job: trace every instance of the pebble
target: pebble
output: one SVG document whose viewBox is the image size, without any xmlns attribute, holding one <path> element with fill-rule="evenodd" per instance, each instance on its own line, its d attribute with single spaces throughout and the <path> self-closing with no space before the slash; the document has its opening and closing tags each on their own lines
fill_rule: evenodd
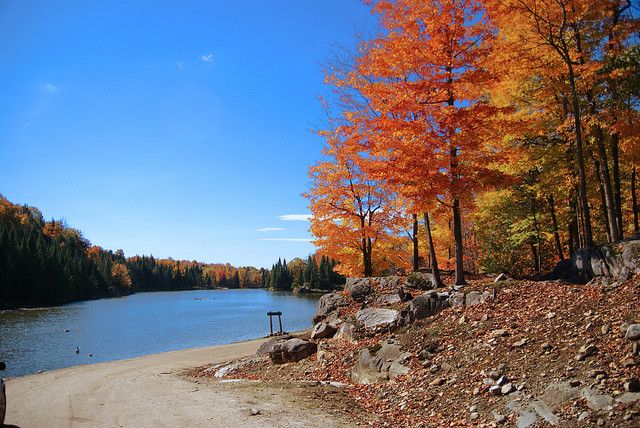
<svg viewBox="0 0 640 428">
<path fill-rule="evenodd" d="M 555 312 L 550 312 L 546 314 L 546 318 L 548 319 L 552 319 L 555 318 L 556 314 Z"/>
<path fill-rule="evenodd" d="M 256 408 L 252 408 L 250 411 L 250 415 L 252 416 L 256 416 L 261 414 L 260 410 Z"/>
<path fill-rule="evenodd" d="M 626 329 L 625 338 L 626 339 L 631 341 L 635 341 L 640 340 L 640 324 L 632 324 Z"/>
<path fill-rule="evenodd" d="M 574 379 L 569 382 L 569 383 L 571 387 L 577 387 L 581 385 L 581 381 L 577 380 L 578 379 Z"/>
<path fill-rule="evenodd" d="M 493 395 L 501 395 L 501 387 L 497 385 L 494 385 L 489 388 L 489 392 Z"/>
<path fill-rule="evenodd" d="M 544 351 L 550 351 L 552 349 L 552 345 L 546 342 L 542 344 L 541 347 Z"/>
<path fill-rule="evenodd" d="M 477 419 L 479 417 L 479 413 L 475 412 L 474 412 L 470 414 L 470 419 L 473 420 Z"/>
<path fill-rule="evenodd" d="M 503 386 L 502 385 L 501 392 L 504 396 L 505 395 L 509 394 L 514 391 L 515 388 L 514 387 L 512 383 L 508 383 Z"/>
<path fill-rule="evenodd" d="M 515 347 L 519 348 L 524 346 L 528 343 L 528 339 L 525 338 L 521 340 L 514 343 L 513 342 L 513 347 Z"/>
<path fill-rule="evenodd" d="M 608 324 L 603 324 L 601 328 L 601 333 L 604 335 L 608 334 L 610 329 Z"/>
<path fill-rule="evenodd" d="M 507 418 L 506 416 L 494 411 L 493 413 L 494 419 L 497 424 L 503 424 L 507 422 Z"/>
<path fill-rule="evenodd" d="M 507 383 L 507 379 L 506 376 L 501 376 L 496 380 L 496 384 L 500 386 L 501 386 Z"/>
</svg>

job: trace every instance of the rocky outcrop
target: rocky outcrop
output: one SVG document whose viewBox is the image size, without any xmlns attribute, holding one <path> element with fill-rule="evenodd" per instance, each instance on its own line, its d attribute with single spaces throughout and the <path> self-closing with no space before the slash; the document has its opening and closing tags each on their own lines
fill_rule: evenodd
<svg viewBox="0 0 640 428">
<path fill-rule="evenodd" d="M 366 308 L 357 312 L 356 317 L 356 323 L 361 325 L 365 330 L 385 330 L 394 329 L 402 325 L 403 320 L 399 311 L 391 309 L 381 308 Z"/>
<path fill-rule="evenodd" d="M 325 339 L 333 337 L 337 331 L 336 327 L 328 323 L 324 322 L 319 322 L 321 323 L 316 324 L 313 329 L 311 333 L 311 339 L 315 340 L 320 339 Z"/>
<path fill-rule="evenodd" d="M 449 293 L 439 293 L 433 292 L 431 293 L 427 293 L 415 298 L 409 302 L 406 308 L 406 312 L 408 317 L 407 322 L 410 323 L 416 320 L 423 319 L 434 315 L 446 308 L 450 307 L 449 297 L 450 298 Z"/>
<path fill-rule="evenodd" d="M 634 239 L 613 244 L 609 246 L 583 249 L 576 251 L 570 260 L 561 261 L 552 272 L 544 278 L 548 280 L 561 279 L 581 283 L 585 283 L 595 278 L 607 278 L 616 281 L 624 281 L 640 273 L 640 240 Z"/>
<path fill-rule="evenodd" d="M 357 302 L 361 302 L 365 300 L 367 296 L 368 296 L 374 292 L 374 289 L 371 283 L 370 278 L 347 278 L 345 288 L 345 290 L 352 299 Z"/>
<path fill-rule="evenodd" d="M 354 382 L 362 384 L 370 384 L 388 380 L 400 375 L 404 375 L 409 373 L 410 369 L 402 364 L 409 358 L 411 354 L 402 351 L 399 345 L 391 340 L 387 340 L 376 346 L 362 349 L 359 354 L 357 362 L 351 373 L 351 378 Z"/>
<path fill-rule="evenodd" d="M 313 323 L 314 325 L 330 316 L 333 312 L 338 310 L 341 307 L 348 305 L 348 300 L 342 293 L 338 292 L 333 293 L 324 295 L 319 299 L 317 307 L 313 317 Z"/>
<path fill-rule="evenodd" d="M 299 361 L 313 354 L 317 351 L 317 347 L 316 343 L 298 338 L 292 338 L 292 339 L 276 342 L 271 348 L 269 352 L 269 356 L 274 364 L 280 364 Z"/>
</svg>

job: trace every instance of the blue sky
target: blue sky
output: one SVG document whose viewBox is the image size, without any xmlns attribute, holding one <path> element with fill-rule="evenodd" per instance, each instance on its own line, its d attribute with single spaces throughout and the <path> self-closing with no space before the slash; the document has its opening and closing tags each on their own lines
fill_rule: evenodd
<svg viewBox="0 0 640 428">
<path fill-rule="evenodd" d="M 337 46 L 353 46 L 356 31 L 369 32 L 375 21 L 360 0 L 186 1 L 48 1 L 11 0 L 0 3 L 0 193 L 13 202 L 39 206 L 46 218 L 64 218 L 70 226 L 80 229 L 92 243 L 111 249 L 123 249 L 128 256 L 139 254 L 268 267 L 279 257 L 305 256 L 315 250 L 308 240 L 307 203 L 301 195 L 309 186 L 307 168 L 319 158 L 323 142 L 309 130 L 321 126 L 323 116 L 317 97 L 326 93 L 320 64 L 333 56 Z"/>
</svg>

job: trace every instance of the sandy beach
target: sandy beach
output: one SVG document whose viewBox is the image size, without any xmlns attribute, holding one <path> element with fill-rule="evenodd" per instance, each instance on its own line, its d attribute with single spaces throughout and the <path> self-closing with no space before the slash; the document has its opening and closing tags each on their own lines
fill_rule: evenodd
<svg viewBox="0 0 640 428">
<path fill-rule="evenodd" d="M 6 425 L 21 427 L 181 427 L 219 426 L 232 427 L 303 427 L 350 426 L 347 422 L 339 420 L 321 406 L 300 399 L 300 393 L 295 386 L 246 382 L 225 383 L 187 378 L 184 374 L 186 369 L 230 360 L 234 358 L 253 354 L 265 339 L 151 355 L 133 359 L 73 367 L 10 379 L 6 384 L 8 403 Z M 252 416 L 251 409 L 258 409 L 261 414 Z"/>
</svg>

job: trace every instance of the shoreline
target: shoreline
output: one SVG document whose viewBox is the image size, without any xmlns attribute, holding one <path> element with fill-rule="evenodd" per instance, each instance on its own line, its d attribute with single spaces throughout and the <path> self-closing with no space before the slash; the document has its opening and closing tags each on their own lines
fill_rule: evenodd
<svg viewBox="0 0 640 428">
<path fill-rule="evenodd" d="M 264 336 L 262 337 L 235 341 L 229 343 L 167 351 L 156 353 L 146 354 L 139 356 L 121 359 L 117 359 L 86 364 L 79 364 L 48 370 L 16 376 L 8 377 L 2 377 L 7 381 L 11 381 L 49 374 L 56 374 L 61 372 L 77 370 L 83 368 L 90 368 L 103 365 L 108 365 L 141 361 L 148 359 L 160 359 L 163 357 L 177 356 L 183 354 L 186 356 L 197 353 L 209 353 L 213 355 L 224 354 L 229 350 L 233 350 L 239 345 L 243 345 L 250 347 L 256 344 L 260 345 L 265 341 L 278 336 Z M 306 329 L 284 334 L 297 335 L 308 333 L 312 329 Z M 230 359 L 251 355 L 249 354 L 241 355 L 239 354 Z"/>
</svg>

